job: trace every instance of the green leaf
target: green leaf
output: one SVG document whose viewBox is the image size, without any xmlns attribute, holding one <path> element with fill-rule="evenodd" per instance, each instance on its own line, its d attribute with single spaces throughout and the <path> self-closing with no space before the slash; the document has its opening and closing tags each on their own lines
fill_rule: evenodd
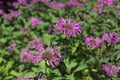
<svg viewBox="0 0 120 80">
<path fill-rule="evenodd" d="M 54 37 L 51 35 L 46 33 L 44 34 L 43 35 L 43 40 L 44 44 L 48 45 L 49 47 L 52 41 L 50 40 Z"/>
<path fill-rule="evenodd" d="M 88 67 L 87 64 L 82 64 L 80 65 L 75 69 L 73 73 L 84 70 L 84 69 Z"/>
<path fill-rule="evenodd" d="M 38 75 L 34 72 L 29 72 L 25 74 L 24 77 L 31 78 L 36 77 Z"/>
</svg>

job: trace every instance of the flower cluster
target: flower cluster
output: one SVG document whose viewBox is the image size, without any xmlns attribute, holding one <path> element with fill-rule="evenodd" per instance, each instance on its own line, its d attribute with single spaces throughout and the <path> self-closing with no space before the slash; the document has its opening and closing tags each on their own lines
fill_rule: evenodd
<svg viewBox="0 0 120 80">
<path fill-rule="evenodd" d="M 115 44 L 120 41 L 120 35 L 117 34 L 113 32 L 109 32 L 111 33 L 106 34 L 108 33 L 104 33 L 102 36 L 102 40 L 103 40 L 110 44 Z"/>
<path fill-rule="evenodd" d="M 98 2 L 106 5 L 110 6 L 114 4 L 114 0 L 98 0 Z"/>
<path fill-rule="evenodd" d="M 93 47 L 94 49 L 94 47 L 98 48 L 102 46 L 102 41 L 104 41 L 108 43 L 109 44 L 115 44 L 119 42 L 120 40 L 120 35 L 118 35 L 118 34 L 114 32 L 110 32 L 109 34 L 105 33 L 103 33 L 102 38 L 103 39 L 97 38 L 99 37 L 95 38 L 93 36 L 87 37 L 85 38 L 85 42 L 89 47 Z"/>
<path fill-rule="evenodd" d="M 98 4 L 91 10 L 94 12 L 103 13 L 104 9 L 103 6 L 102 6 Z"/>
<path fill-rule="evenodd" d="M 108 75 L 110 76 L 117 75 L 117 74 L 119 71 L 119 66 L 114 65 L 109 63 L 105 64 L 102 65 L 103 72 L 104 70 L 107 74 Z"/>
<path fill-rule="evenodd" d="M 53 9 L 57 9 L 66 7 L 64 6 L 66 5 L 60 2 L 50 2 L 50 7 Z"/>
<path fill-rule="evenodd" d="M 3 16 L 4 18 L 11 19 L 15 18 L 21 15 L 19 11 L 17 11 L 11 10 L 9 14 L 4 13 Z"/>
<path fill-rule="evenodd" d="M 60 62 L 61 54 L 59 52 L 57 47 L 47 47 L 46 50 L 43 46 L 43 42 L 39 39 L 35 40 L 37 39 L 32 39 L 34 40 L 29 41 L 29 45 L 33 46 L 32 47 L 36 49 L 37 50 L 31 51 L 33 50 L 28 50 L 27 48 L 23 48 L 21 53 L 20 56 L 20 60 L 23 62 L 28 62 L 37 63 L 41 61 L 42 60 L 48 61 L 49 63 L 49 65 L 53 66 L 51 67 L 56 67 L 59 63 Z"/>
<path fill-rule="evenodd" d="M 23 48 L 21 54 L 20 53 L 20 58 L 21 62 L 26 62 L 37 63 L 41 60 L 41 56 L 39 56 L 36 54 L 35 53 L 35 52 L 26 48 Z"/>
<path fill-rule="evenodd" d="M 26 0 L 19 0 L 15 3 L 19 6 L 19 5 L 28 6 L 30 7 L 34 6 L 37 0 L 30 0 L 32 1 Z"/>
<path fill-rule="evenodd" d="M 66 5 L 66 7 L 82 7 L 83 5 L 84 4 L 77 1 L 79 0 L 69 0 L 69 1 Z"/>
</svg>

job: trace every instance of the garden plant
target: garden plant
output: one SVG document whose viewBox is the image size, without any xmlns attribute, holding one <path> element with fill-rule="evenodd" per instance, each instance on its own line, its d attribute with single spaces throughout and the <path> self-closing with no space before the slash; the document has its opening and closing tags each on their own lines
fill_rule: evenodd
<svg viewBox="0 0 120 80">
<path fill-rule="evenodd" d="M 120 0 L 0 0 L 0 80 L 120 80 Z"/>
</svg>

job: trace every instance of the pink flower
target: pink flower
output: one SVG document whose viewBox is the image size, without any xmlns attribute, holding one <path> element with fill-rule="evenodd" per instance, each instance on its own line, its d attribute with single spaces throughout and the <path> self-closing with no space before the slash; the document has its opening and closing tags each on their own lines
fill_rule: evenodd
<svg viewBox="0 0 120 80">
<path fill-rule="evenodd" d="M 18 3 L 24 6 L 29 6 L 30 7 L 34 6 L 37 0 L 18 0 Z"/>
<path fill-rule="evenodd" d="M 11 10 L 10 12 L 11 16 L 15 18 L 19 16 L 20 16 L 20 12 L 18 11 Z"/>
<path fill-rule="evenodd" d="M 96 5 L 93 9 L 92 11 L 94 12 L 103 13 L 104 9 L 103 6 L 99 5 Z"/>
<path fill-rule="evenodd" d="M 64 6 L 66 5 L 60 2 L 50 2 L 50 7 L 53 9 L 57 9 L 66 7 Z"/>
<path fill-rule="evenodd" d="M 50 0 L 39 0 L 39 1 L 44 3 L 52 1 Z"/>
<path fill-rule="evenodd" d="M 34 80 L 34 78 L 28 79 L 30 78 L 15 78 L 12 80 Z"/>
<path fill-rule="evenodd" d="M 20 58 L 21 62 L 26 62 L 37 63 L 41 60 L 41 56 L 39 56 L 36 54 L 34 53 L 37 53 L 30 50 L 26 49 L 28 48 L 23 48 L 21 54 L 20 53 Z"/>
<path fill-rule="evenodd" d="M 21 4 L 17 2 L 13 2 L 12 5 L 12 6 L 16 7 L 14 6 L 19 6 Z"/>
<path fill-rule="evenodd" d="M 39 80 L 43 80 L 45 79 L 39 78 L 37 79 Z"/>
<path fill-rule="evenodd" d="M 81 3 L 77 1 L 79 0 L 69 0 L 69 1 L 66 5 L 66 7 L 82 7 L 84 5 Z"/>
<path fill-rule="evenodd" d="M 109 63 L 105 64 L 102 65 L 103 72 L 104 70 L 107 74 L 109 76 L 117 75 L 117 74 L 119 71 L 119 66 L 113 65 Z"/>
<path fill-rule="evenodd" d="M 59 52 L 57 47 L 49 47 L 45 49 L 38 52 L 39 54 L 42 58 L 44 60 L 48 61 L 49 63 L 52 67 L 56 67 L 59 63 L 60 62 L 61 54 Z"/>
<path fill-rule="evenodd" d="M 20 32 L 24 34 L 29 34 L 31 32 L 29 31 L 31 30 L 22 28 L 21 27 Z"/>
<path fill-rule="evenodd" d="M 56 23 L 56 26 L 59 31 L 63 33 L 68 37 L 69 36 L 74 36 L 75 37 L 80 31 L 81 33 L 82 28 L 78 22 L 72 22 L 72 21 L 69 17 L 66 21 L 64 18 L 59 19 Z"/>
<path fill-rule="evenodd" d="M 110 6 L 114 4 L 114 0 L 98 0 L 98 2 L 106 5 Z"/>
<path fill-rule="evenodd" d="M 39 50 L 43 50 L 43 41 L 40 39 L 33 39 L 31 40 L 27 43 L 33 47 L 33 48 L 37 48 Z"/>
<path fill-rule="evenodd" d="M 98 38 L 96 38 L 92 36 L 88 37 L 85 38 L 85 43 L 90 47 L 94 48 L 98 48 L 102 46 L 102 42 L 100 38 L 96 37 Z"/>
<path fill-rule="evenodd" d="M 7 50 L 11 52 L 15 49 L 16 45 L 15 43 L 13 43 L 11 44 L 10 45 L 7 49 L 9 49 Z"/>
<path fill-rule="evenodd" d="M 0 9 L 0 15 L 4 14 L 3 13 L 3 9 Z"/>
<path fill-rule="evenodd" d="M 115 44 L 120 41 L 120 36 L 117 34 L 113 32 L 109 32 L 111 33 L 106 34 L 108 33 L 104 33 L 102 36 L 102 40 L 103 40 L 110 44 Z"/>
<path fill-rule="evenodd" d="M 17 17 L 20 16 L 20 12 L 18 11 L 11 10 L 9 14 L 3 14 L 3 17 L 8 19 L 12 19 Z"/>
<path fill-rule="evenodd" d="M 31 18 L 29 22 L 31 26 L 34 26 L 35 27 L 40 25 L 42 21 L 40 20 L 42 19 L 38 18 L 32 17 L 34 18 Z"/>
</svg>

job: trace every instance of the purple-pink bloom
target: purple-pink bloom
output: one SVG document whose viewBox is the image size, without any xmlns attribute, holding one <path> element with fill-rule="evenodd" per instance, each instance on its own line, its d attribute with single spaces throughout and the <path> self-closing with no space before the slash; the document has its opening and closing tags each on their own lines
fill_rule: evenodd
<svg viewBox="0 0 120 80">
<path fill-rule="evenodd" d="M 51 0 L 39 0 L 39 1 L 44 3 L 49 2 L 51 2 Z"/>
<path fill-rule="evenodd" d="M 44 60 L 48 61 L 49 63 L 52 67 L 56 67 L 59 63 L 60 62 L 61 54 L 59 52 L 57 47 L 49 47 L 45 49 L 38 52 L 38 53 L 42 58 Z"/>
<path fill-rule="evenodd" d="M 102 46 L 102 42 L 100 38 L 96 37 L 96 38 L 92 36 L 88 37 L 85 38 L 85 43 L 90 47 L 94 48 L 98 48 Z"/>
<path fill-rule="evenodd" d="M 38 80 L 45 80 L 42 78 L 38 78 Z"/>
<path fill-rule="evenodd" d="M 32 17 L 34 18 L 31 18 L 29 22 L 31 26 L 35 27 L 40 25 L 42 21 L 40 20 L 42 19 L 38 18 Z"/>
<path fill-rule="evenodd" d="M 102 66 L 103 71 L 107 73 L 108 77 L 109 76 L 117 75 L 117 74 L 119 71 L 119 66 L 118 66 L 108 63 L 104 64 Z"/>
<path fill-rule="evenodd" d="M 97 4 L 92 10 L 94 12 L 103 13 L 104 9 L 103 6 Z"/>
<path fill-rule="evenodd" d="M 64 8 L 65 6 L 66 5 L 60 2 L 51 2 L 49 3 L 51 8 L 54 9 Z"/>
<path fill-rule="evenodd" d="M 34 6 L 37 0 L 18 0 L 18 3 L 24 6 L 29 6 L 30 7 Z"/>
<path fill-rule="evenodd" d="M 115 44 L 120 41 L 120 35 L 117 34 L 113 32 L 109 32 L 111 33 L 106 34 L 108 33 L 103 33 L 102 37 L 102 41 L 103 40 L 110 44 Z"/>
<path fill-rule="evenodd" d="M 16 7 L 14 6 L 19 6 L 21 4 L 18 2 L 14 2 L 13 1 L 12 6 Z"/>
<path fill-rule="evenodd" d="M 20 12 L 18 11 L 11 10 L 10 13 L 13 18 L 15 18 L 19 16 L 20 16 Z"/>
<path fill-rule="evenodd" d="M 31 40 L 27 43 L 33 47 L 33 48 L 37 48 L 39 51 L 39 49 L 42 50 L 43 48 L 43 41 L 40 39 L 33 39 Z"/>
<path fill-rule="evenodd" d="M 3 14 L 3 17 L 9 19 L 15 18 L 21 15 L 19 11 L 17 11 L 11 10 L 9 14 Z"/>
<path fill-rule="evenodd" d="M 0 9 L 0 15 L 4 14 L 3 13 L 3 9 Z"/>
<path fill-rule="evenodd" d="M 64 18 L 59 19 L 56 23 L 56 26 L 58 30 L 66 35 L 67 37 L 72 36 L 76 37 L 76 36 L 80 31 L 81 33 L 82 28 L 78 22 L 72 22 L 72 21 L 69 17 L 66 21 Z"/>
<path fill-rule="evenodd" d="M 20 54 L 20 58 L 21 62 L 26 62 L 37 63 L 41 60 L 41 56 L 39 56 L 36 54 L 34 53 L 37 53 L 30 50 L 26 49 L 28 48 L 23 48 L 21 53 Z"/>
<path fill-rule="evenodd" d="M 6 49 L 11 52 L 15 49 L 16 45 L 17 44 L 14 43 L 10 44 L 10 46 Z"/>
<path fill-rule="evenodd" d="M 30 30 L 28 29 L 21 28 L 20 31 L 22 34 L 29 34 L 30 32 Z"/>
<path fill-rule="evenodd" d="M 106 5 L 110 6 L 114 4 L 114 0 L 98 0 L 98 2 Z"/>
<path fill-rule="evenodd" d="M 34 80 L 34 78 L 29 79 L 31 78 L 15 78 L 12 80 Z"/>
<path fill-rule="evenodd" d="M 65 7 L 82 7 L 83 5 L 84 4 L 77 1 L 79 0 L 69 0 L 69 1 L 66 5 Z"/>
</svg>

